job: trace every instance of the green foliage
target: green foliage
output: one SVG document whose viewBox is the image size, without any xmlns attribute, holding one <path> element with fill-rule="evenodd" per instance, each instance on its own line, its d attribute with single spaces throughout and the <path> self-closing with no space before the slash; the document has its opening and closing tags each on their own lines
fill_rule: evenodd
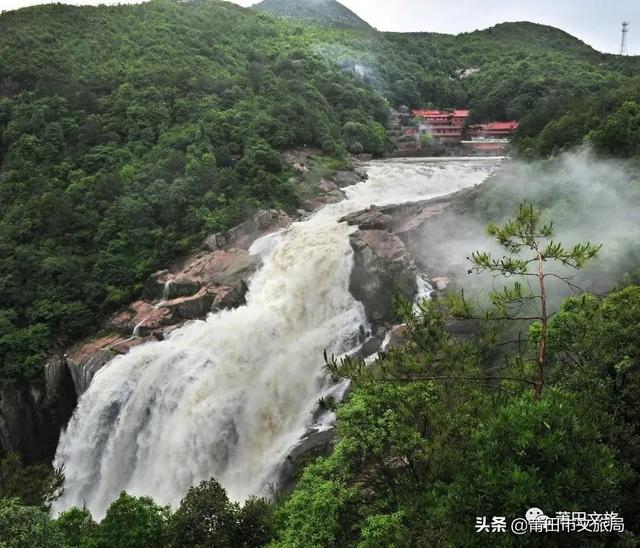
<svg viewBox="0 0 640 548">
<path fill-rule="evenodd" d="M 169 528 L 169 539 L 174 546 L 256 548 L 266 545 L 272 536 L 272 507 L 266 500 L 253 498 L 247 500 L 242 507 L 230 501 L 224 488 L 215 480 L 211 479 L 189 489 L 179 508 L 171 517 Z"/>
<path fill-rule="evenodd" d="M 491 254 L 486 252 L 474 252 L 470 258 L 474 271 L 479 272 L 489 271 L 504 276 L 525 275 L 530 274 L 530 265 L 538 265 L 550 261 L 554 261 L 575 269 L 583 267 L 585 263 L 597 256 L 601 248 L 588 243 L 584 244 L 575 244 L 571 249 L 565 249 L 560 243 L 553 241 L 553 224 L 545 224 L 542 217 L 542 210 L 534 208 L 532 204 L 523 203 L 518 208 L 513 219 L 511 219 L 502 227 L 492 222 L 488 228 L 488 233 L 494 240 L 511 255 L 497 259 L 493 258 Z M 522 251 L 527 251 L 534 256 L 522 258 L 519 256 Z"/>
<path fill-rule="evenodd" d="M 388 105 L 471 107 L 477 120 L 512 118 L 521 120 L 521 149 L 547 154 L 569 144 L 579 144 L 592 129 L 590 140 L 601 151 L 622 155 L 635 154 L 637 81 L 630 77 L 638 66 L 634 60 L 600 54 L 557 29 L 524 23 L 504 24 L 483 31 L 459 35 L 377 33 L 373 30 L 310 25 L 278 19 L 215 0 L 185 2 L 154 0 L 135 6 L 81 8 L 55 4 L 1 14 L 0 115 L 0 303 L 0 381 L 26 380 L 38 375 L 44 355 L 52 345 L 62 346 L 92 330 L 106 315 L 139 294 L 146 276 L 199 244 L 207 233 L 227 229 L 261 207 L 295 207 L 301 190 L 289 185 L 287 172 L 275 157 L 276 151 L 298 145 L 316 146 L 333 155 L 385 152 Z M 462 78 L 460 69 L 478 69 Z"/>
<path fill-rule="evenodd" d="M 450 486 L 451 494 L 447 501 L 449 518 L 455 524 L 446 536 L 457 545 L 473 544 L 478 535 L 468 526 L 478 516 L 521 516 L 531 506 L 542 508 L 549 516 L 558 511 L 583 511 L 587 508 L 620 509 L 622 496 L 621 485 L 625 470 L 617 464 L 615 451 L 602 442 L 603 434 L 593 422 L 591 413 L 585 410 L 577 397 L 554 388 L 549 390 L 542 402 L 536 402 L 530 393 L 517 398 L 502 407 L 480 428 L 475 432 L 465 466 Z M 575 535 L 558 535 L 552 539 L 547 536 L 545 546 L 582 545 L 586 540 Z M 536 540 L 531 537 L 523 542 L 507 534 L 494 545 L 509 546 L 535 545 Z"/>
<path fill-rule="evenodd" d="M 634 101 L 627 101 L 621 105 L 621 107 L 608 117 L 601 126 L 597 129 L 592 130 L 588 137 L 596 149 L 602 152 L 606 152 L 616 156 L 629 157 L 640 154 L 640 104 Z"/>
<path fill-rule="evenodd" d="M 519 146 L 524 153 L 549 155 L 587 140 L 598 152 L 623 157 L 639 154 L 638 60 L 603 55 L 556 29 L 521 22 L 457 36 L 388 34 L 283 21 L 214 0 L 186 2 L 155 0 L 136 6 L 78 8 L 55 4 L 0 15 L 0 284 L 0 382 L 27 380 L 37 375 L 47 351 L 91 331 L 101 318 L 139 293 L 146 275 L 197 245 L 208 232 L 226 229 L 261 207 L 294 208 L 304 189 L 293 188 L 278 151 L 303 144 L 337 157 L 320 161 L 315 177 L 342 166 L 344 152 L 382 154 L 387 144 L 384 129 L 390 106 L 472 107 L 475 119 L 519 119 Z M 252 499 L 239 507 L 213 479 L 189 490 L 175 514 L 148 499 L 121 494 L 98 525 L 86 510 L 73 508 L 51 521 L 44 510 L 58 491 L 60 476 L 41 466 L 22 467 L 14 455 L 0 460 L 0 526 L 0 544 L 8 546 L 264 546 L 403 546 L 492 544 L 472 533 L 475 515 L 521 515 L 532 504 L 548 510 L 623 510 L 629 528 L 638 531 L 640 460 L 638 361 L 640 292 L 631 286 L 601 301 L 588 295 L 567 301 L 549 326 L 549 391 L 535 404 L 522 385 L 495 369 L 492 340 L 460 341 L 444 328 L 453 315 L 470 313 L 463 299 L 449 312 L 441 303 L 400 306 L 409 339 L 407 348 L 386 352 L 371 367 L 357 360 L 327 361 L 333 376 L 351 379 L 353 391 L 337 411 L 338 442 L 334 453 L 307 466 L 293 494 L 275 511 L 265 500 Z M 489 231 L 511 256 L 474 255 L 475 268 L 509 276 L 524 276 L 535 263 L 521 252 L 537 251 L 537 259 L 579 269 L 599 251 L 589 244 L 566 248 L 551 240 L 553 227 L 542 222 L 539 211 L 527 205 L 505 226 Z M 496 291 L 491 298 L 505 318 L 531 297 L 522 281 Z M 559 210 L 571 206 L 570 189 L 542 196 Z M 505 205 L 501 197 L 488 195 L 487 213 Z M 556 537 L 548 545 L 586 541 Z M 533 340 L 542 340 L 541 325 L 533 326 Z M 478 69 L 464 78 L 459 70 Z"/>
<path fill-rule="evenodd" d="M 600 408 L 594 409 L 587 399 L 567 388 L 551 387 L 539 403 L 519 384 L 512 385 L 489 368 L 485 351 L 473 343 L 458 340 L 445 332 L 448 314 L 438 305 L 423 303 L 417 315 L 408 304 L 401 311 L 408 330 L 408 346 L 379 355 L 379 361 L 368 368 L 358 366 L 351 360 L 329 362 L 330 372 L 352 378 L 353 390 L 347 401 L 337 408 L 338 445 L 332 455 L 307 467 L 295 490 L 280 510 L 278 546 L 428 546 L 441 544 L 453 546 L 537 545 L 539 538 L 476 534 L 474 527 L 476 516 L 498 516 L 521 517 L 533 505 L 550 512 L 595 508 L 619 510 L 625 506 L 626 467 L 618 461 L 618 450 L 606 441 L 606 425 Z M 545 546 L 581 545 L 588 540 L 584 535 L 545 537 Z"/>
<path fill-rule="evenodd" d="M 46 511 L 32 506 L 22 506 L 17 499 L 0 499 L 0 546 L 11 548 L 58 548 L 63 545 L 61 536 L 52 524 Z"/>
<path fill-rule="evenodd" d="M 43 547 L 88 548 L 110 548 L 116 546 L 143 548 L 164 547 L 184 547 L 259 548 L 267 545 L 274 535 L 274 506 L 264 499 L 250 498 L 242 506 L 229 500 L 225 491 L 216 481 L 212 479 L 190 489 L 176 512 L 172 514 L 168 507 L 161 507 L 148 497 L 136 497 L 123 493 L 110 505 L 105 517 L 100 523 L 96 523 L 87 509 L 74 507 L 67 510 L 54 519 L 50 519 L 46 510 L 31 505 L 23 507 L 18 499 L 0 498 L 0 546 L 20 548 Z"/>
<path fill-rule="evenodd" d="M 637 157 L 639 153 L 640 133 L 638 118 L 638 106 L 640 98 L 637 76 L 590 97 L 581 97 L 567 103 L 563 112 L 558 112 L 553 119 L 548 120 L 538 133 L 531 131 L 528 137 L 521 140 L 519 149 L 529 155 L 550 155 L 583 143 L 590 144 L 598 153 L 617 157 Z"/>
<path fill-rule="evenodd" d="M 550 345 L 550 376 L 553 382 L 580 395 L 584 401 L 599 411 L 605 438 L 619 453 L 631 472 L 625 483 L 625 516 L 631 529 L 636 530 L 640 525 L 638 518 L 640 494 L 640 398 L 640 287 L 630 286 L 612 293 L 602 300 L 592 295 L 584 295 L 565 300 L 558 314 L 551 322 L 549 335 Z"/>
<path fill-rule="evenodd" d="M 407 532 L 403 523 L 403 512 L 397 512 L 393 514 L 369 516 L 363 529 L 362 534 L 362 540 L 358 545 L 359 548 L 371 548 L 386 547 L 393 548 L 407 545 Z"/>
<path fill-rule="evenodd" d="M 549 271 L 548 263 L 558 263 L 567 268 L 578 270 L 599 254 L 601 246 L 579 243 L 570 248 L 566 248 L 561 244 L 553 240 L 553 225 L 544 223 L 541 209 L 534 209 L 533 205 L 524 203 L 519 206 L 513 219 L 509 219 L 503 227 L 491 222 L 488 228 L 488 233 L 508 254 L 496 260 L 490 253 L 475 251 L 469 259 L 473 266 L 469 272 L 489 272 L 495 276 L 506 278 L 516 277 L 520 280 L 490 292 L 489 298 L 495 310 L 487 312 L 487 318 L 533 321 L 539 321 L 539 326 L 534 326 L 536 356 L 529 360 L 537 365 L 536 377 L 525 381 L 534 386 L 536 399 L 540 400 L 545 379 L 546 353 L 548 334 L 548 324 L 552 314 L 550 310 L 548 288 L 548 279 L 556 279 L 561 280 L 571 287 L 571 282 L 560 273 Z M 534 281 L 536 289 L 525 290 L 522 279 L 528 284 L 531 277 Z M 520 361 L 522 357 L 517 355 L 516 359 Z"/>
<path fill-rule="evenodd" d="M 158 506 L 153 500 L 147 497 L 136 498 L 123 492 L 118 499 L 111 504 L 104 519 L 101 523 L 96 534 L 96 542 L 97 546 L 106 548 L 115 546 L 135 548 L 142 546 L 150 548 L 160 548 L 165 546 L 167 538 L 167 526 L 170 514 L 169 509 Z"/>
<path fill-rule="evenodd" d="M 319 147 L 331 154 L 344 154 L 343 126 L 350 121 L 365 120 L 364 152 L 381 153 L 388 105 L 379 93 L 323 57 L 297 27 L 221 1 L 178 3 L 170 0 L 156 0 L 137 6 L 82 8 L 60 5 L 42 6 L 0 14 L 0 48 L 6 53 L 0 62 L 0 204 L 0 382 L 28 380 L 39 374 L 44 356 L 52 346 L 64 346 L 93 330 L 104 316 L 138 295 L 148 274 L 199 244 L 207 233 L 228 229 L 261 207 L 294 208 L 300 197 L 276 151 L 299 145 Z"/>
<path fill-rule="evenodd" d="M 308 2 L 304 0 L 263 0 L 253 6 L 253 9 L 292 19 L 326 25 L 332 25 L 348 27 L 370 29 L 371 27 L 363 20 L 343 5 L 335 0 L 316 0 L 313 2 Z"/>
<path fill-rule="evenodd" d="M 350 509 L 356 499 L 357 493 L 345 485 L 339 464 L 333 464 L 340 459 L 342 448 L 338 446 L 335 453 L 326 461 L 308 465 L 296 489 L 280 510 L 279 519 L 282 525 L 277 540 L 273 545 L 291 548 L 335 546 L 346 546 L 351 534 L 351 524 L 353 520 Z"/>
<path fill-rule="evenodd" d="M 61 493 L 64 477 L 62 470 L 52 470 L 50 466 L 42 464 L 23 465 L 20 456 L 14 453 L 10 453 L 0 459 L 0 499 L 16 498 L 22 505 L 39 507 L 46 510 L 49 506 Z"/>
<path fill-rule="evenodd" d="M 95 538 L 97 526 L 88 510 L 75 507 L 62 513 L 54 521 L 54 525 L 64 540 L 62 546 L 69 547 L 93 548 L 97 546 Z"/>
<path fill-rule="evenodd" d="M 237 519 L 239 524 L 237 527 L 236 534 L 234 541 L 234 546 L 246 548 L 256 548 L 266 546 L 274 535 L 274 508 L 273 504 L 265 499 L 260 499 L 252 497 L 246 501 L 240 509 Z"/>
<path fill-rule="evenodd" d="M 39 373 L 50 341 L 50 333 L 46 324 L 38 323 L 27 326 L 21 328 L 18 324 L 18 315 L 14 309 L 0 311 L 0 382 L 7 380 L 23 380 L 31 378 Z"/>
<path fill-rule="evenodd" d="M 343 132 L 347 148 L 355 154 L 365 151 L 377 154 L 381 154 L 385 151 L 386 137 L 386 133 L 384 127 L 377 122 L 371 121 L 365 123 L 350 121 L 343 126 Z"/>
<path fill-rule="evenodd" d="M 238 507 L 230 502 L 224 489 L 214 480 L 209 480 L 189 489 L 185 497 L 181 502 L 180 507 L 172 517 L 170 528 L 172 541 L 176 545 L 181 545 L 199 547 L 209 546 L 222 547 L 231 546 L 236 533 L 236 515 L 238 511 Z"/>
</svg>

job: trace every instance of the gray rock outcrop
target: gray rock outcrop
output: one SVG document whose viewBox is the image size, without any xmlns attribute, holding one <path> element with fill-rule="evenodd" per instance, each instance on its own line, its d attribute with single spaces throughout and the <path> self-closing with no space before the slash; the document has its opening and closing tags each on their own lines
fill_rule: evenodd
<svg viewBox="0 0 640 548">
<path fill-rule="evenodd" d="M 46 363 L 43 377 L 34 381 L 8 384 L 0 387 L 0 454 L 18 452 L 26 462 L 37 462 L 50 459 L 57 445 L 60 430 L 67 423 L 73 412 L 76 402 L 76 395 L 73 382 L 69 370 L 61 357 L 53 357 Z"/>
<path fill-rule="evenodd" d="M 393 322 L 395 318 L 394 296 L 397 292 L 412 301 L 417 291 L 415 262 L 400 239 L 395 235 L 383 230 L 360 230 L 351 235 L 351 244 L 354 250 L 354 264 L 350 281 L 350 290 L 354 297 L 363 303 L 369 320 L 375 324 L 383 322 Z"/>
</svg>

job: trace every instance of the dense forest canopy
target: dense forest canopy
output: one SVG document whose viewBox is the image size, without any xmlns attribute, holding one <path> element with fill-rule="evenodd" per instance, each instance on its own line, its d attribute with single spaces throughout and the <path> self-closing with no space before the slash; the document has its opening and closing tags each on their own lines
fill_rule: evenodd
<svg viewBox="0 0 640 548">
<path fill-rule="evenodd" d="M 139 291 L 143 280 L 155 268 L 196 245 L 206 233 L 226 228 L 261 206 L 295 207 L 298 196 L 274 151 L 305 144 L 341 157 L 346 145 L 379 155 L 386 147 L 383 129 L 389 105 L 471 106 L 477 119 L 521 119 L 525 147 L 547 153 L 559 145 L 579 143 L 587 132 L 595 128 L 594 142 L 604 150 L 628 155 L 635 141 L 619 145 L 606 140 L 609 124 L 625 124 L 638 108 L 622 99 L 636 100 L 637 82 L 628 75 L 635 62 L 600 54 L 559 30 L 527 23 L 499 25 L 489 30 L 455 36 L 428 34 L 392 34 L 290 22 L 215 0 L 193 1 L 154 0 L 140 5 L 95 8 L 46 5 L 0 15 L 0 155 L 1 164 L 0 277 L 0 378 L 27 378 L 36 373 L 46 351 L 91 330 L 105 313 L 124 303 Z M 578 105 L 577 122 L 556 117 L 569 103 Z M 597 122 L 610 111 L 617 115 L 600 129 Z M 471 78 L 460 78 L 459 69 L 479 69 Z"/>
<path fill-rule="evenodd" d="M 371 28 L 369 24 L 343 5 L 335 0 L 264 0 L 252 6 L 251 8 L 275 15 L 305 22 L 337 26 L 357 28 Z"/>
<path fill-rule="evenodd" d="M 382 156 L 389 147 L 384 130 L 390 107 L 471 107 L 474 120 L 518 119 L 517 151 L 524 157 L 548 157 L 585 142 L 599 155 L 636 161 L 640 152 L 640 58 L 602 54 L 556 28 L 528 23 L 509 23 L 462 35 L 380 33 L 368 27 L 284 19 L 217 0 L 151 0 L 140 5 L 81 7 L 53 4 L 0 14 L 0 383 L 9 384 L 39 378 L 46 355 L 99 328 L 105 316 L 138 295 L 148 274 L 198 246 L 207 234 L 228 228 L 262 207 L 295 209 L 304 195 L 279 152 L 306 145 L 341 165 L 349 149 Z M 461 314 L 459 300 L 398 304 L 398 313 L 411 330 L 407 347 L 382 354 L 374 368 L 328 362 L 330 373 L 353 382 L 345 403 L 322 402 L 337 413 L 336 451 L 304 468 L 293 494 L 277 493 L 275 503 L 254 499 L 236 505 L 214 479 L 191 488 L 175 512 L 148 499 L 122 494 L 98 525 L 86 509 L 74 508 L 51 520 L 46 512 L 59 491 L 63 472 L 43 465 L 23 466 L 15 454 L 0 459 L 0 544 L 11 546 L 330 546 L 535 545 L 536 538 L 478 537 L 471 527 L 477 515 L 517 515 L 531 503 L 550 510 L 617 511 L 626 518 L 627 536 L 555 536 L 549 545 L 636 545 L 640 478 L 638 376 L 640 369 L 640 299 L 637 250 L 629 243 L 625 268 L 629 275 L 607 296 L 584 294 L 565 300 L 553 317 L 545 318 L 545 389 L 537 402 L 520 378 L 529 378 L 542 333 L 538 322 L 523 325 L 529 345 L 504 347 L 514 331 L 480 321 L 476 338 L 463 341 L 447 332 L 447 323 Z M 529 184 L 507 179 L 488 184 L 473 206 L 483 222 L 503 219 L 521 198 L 521 187 L 565 225 L 581 188 L 569 179 L 535 194 Z M 629 209 L 637 204 L 637 172 L 631 167 L 628 178 L 616 183 Z M 431 383 L 433 372 L 461 382 Z M 281 2 L 266 0 L 276 14 Z"/>
</svg>

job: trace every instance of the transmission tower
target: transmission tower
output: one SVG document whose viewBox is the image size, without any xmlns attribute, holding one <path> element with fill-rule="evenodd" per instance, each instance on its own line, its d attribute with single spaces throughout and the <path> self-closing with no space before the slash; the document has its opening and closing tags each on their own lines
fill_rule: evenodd
<svg viewBox="0 0 640 548">
<path fill-rule="evenodd" d="M 622 25 L 622 34 L 620 50 L 620 55 L 626 55 L 627 53 L 627 36 L 629 31 L 630 23 L 631 22 L 623 22 Z"/>
</svg>

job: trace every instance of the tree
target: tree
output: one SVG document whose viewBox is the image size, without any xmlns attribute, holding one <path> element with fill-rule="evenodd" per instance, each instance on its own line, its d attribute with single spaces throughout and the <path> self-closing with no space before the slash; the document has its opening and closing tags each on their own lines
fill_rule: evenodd
<svg viewBox="0 0 640 548">
<path fill-rule="evenodd" d="M 627 101 L 622 104 L 620 108 L 608 117 L 600 127 L 589 133 L 588 138 L 591 141 L 598 151 L 612 154 L 616 156 L 627 157 L 640 154 L 640 104 L 634 101 Z"/>
<path fill-rule="evenodd" d="M 274 505 L 265 499 L 261 499 L 253 497 L 245 502 L 238 514 L 239 525 L 237 528 L 233 545 L 242 548 L 260 548 L 267 545 L 274 535 Z"/>
<path fill-rule="evenodd" d="M 442 535 L 453 545 L 520 546 L 538 546 L 540 541 L 532 535 L 524 539 L 508 535 L 501 539 L 479 537 L 469 525 L 478 516 L 507 516 L 511 519 L 522 516 L 531 507 L 540 507 L 548 516 L 563 511 L 582 511 L 593 508 L 604 508 L 615 513 L 620 511 L 622 499 L 621 486 L 626 472 L 616 459 L 616 451 L 603 441 L 603 434 L 588 405 L 575 394 L 554 387 L 548 389 L 544 399 L 539 402 L 528 392 L 510 400 L 473 433 L 463 465 L 436 504 L 441 507 L 432 509 L 441 516 Z M 583 545 L 590 540 L 585 535 L 557 534 L 544 536 L 544 546 Z"/>
<path fill-rule="evenodd" d="M 11 453 L 0 459 L 0 498 L 15 498 L 20 500 L 21 504 L 38 507 L 47 510 L 52 502 L 61 494 L 64 479 L 64 475 L 61 469 L 53 469 L 49 466 L 41 464 L 24 465 L 19 455 L 15 453 Z"/>
<path fill-rule="evenodd" d="M 371 153 L 377 155 L 381 154 L 384 150 L 386 142 L 386 134 L 384 128 L 379 123 L 369 120 L 362 122 L 350 121 L 343 125 L 343 132 L 346 144 L 348 149 L 355 154 L 362 152 Z"/>
<path fill-rule="evenodd" d="M 191 487 L 181 502 L 179 509 L 175 512 L 171 519 L 170 530 L 170 536 L 174 544 L 180 546 L 197 546 L 226 547 L 231 546 L 236 533 L 237 523 L 237 506 L 230 502 L 224 488 L 216 481 L 212 479 L 201 483 L 197 486 Z"/>
<path fill-rule="evenodd" d="M 59 548 L 62 544 L 62 537 L 52 524 L 46 511 L 39 508 L 28 506 L 22 506 L 17 499 L 0 499 L 0 546 L 11 548 Z"/>
<path fill-rule="evenodd" d="M 551 278 L 560 280 L 572 286 L 568 278 L 560 273 L 547 270 L 548 263 L 557 263 L 574 270 L 582 269 L 587 262 L 596 257 L 601 247 L 589 243 L 577 244 L 570 248 L 566 248 L 561 244 L 553 240 L 554 232 L 552 223 L 544 224 L 542 210 L 534 208 L 531 204 L 524 203 L 520 205 L 514 217 L 501 227 L 494 223 L 489 225 L 488 232 L 508 254 L 500 258 L 494 258 L 490 252 L 475 251 L 469 259 L 472 264 L 471 272 L 481 273 L 488 272 L 495 276 L 523 278 L 529 281 L 532 277 L 537 285 L 537 290 L 527 291 L 522 283 L 518 281 L 490 293 L 490 300 L 496 308 L 497 319 L 532 320 L 539 322 L 539 332 L 536 337 L 537 343 L 537 373 L 534 379 L 529 381 L 534 386 L 536 401 L 541 399 L 545 376 L 545 368 L 547 361 L 547 339 L 549 322 L 553 314 L 549 309 L 548 280 Z M 536 311 L 531 314 L 527 312 L 528 305 L 533 305 Z"/>
<path fill-rule="evenodd" d="M 592 295 L 584 295 L 573 297 L 564 301 L 558 313 L 551 321 L 549 331 L 549 375 L 552 383 L 578 395 L 581 401 L 593 410 L 593 420 L 600 423 L 603 436 L 609 445 L 617 450 L 620 460 L 628 467 L 630 474 L 626 477 L 623 490 L 625 497 L 623 509 L 626 527 L 636 533 L 640 527 L 640 402 L 640 286 L 629 286 L 611 293 L 602 299 Z"/>
<path fill-rule="evenodd" d="M 256 548 L 264 546 L 271 540 L 273 523 L 272 507 L 266 500 L 254 498 L 247 500 L 243 507 L 229 500 L 225 489 L 213 478 L 190 488 L 182 500 L 178 509 L 172 516 L 169 531 L 171 542 L 176 546 Z"/>
<path fill-rule="evenodd" d="M 64 539 L 62 546 L 67 547 L 92 548 L 96 545 L 95 534 L 97 530 L 97 526 L 88 510 L 75 507 L 62 512 L 53 522 L 56 529 Z"/>
<path fill-rule="evenodd" d="M 98 546 L 106 548 L 117 546 L 125 548 L 138 548 L 142 546 L 149 548 L 164 547 L 167 539 L 167 527 L 169 520 L 170 512 L 168 508 L 158 506 L 151 498 L 145 497 L 138 498 L 123 492 L 110 506 L 103 521 L 99 525 L 96 537 Z"/>
</svg>

